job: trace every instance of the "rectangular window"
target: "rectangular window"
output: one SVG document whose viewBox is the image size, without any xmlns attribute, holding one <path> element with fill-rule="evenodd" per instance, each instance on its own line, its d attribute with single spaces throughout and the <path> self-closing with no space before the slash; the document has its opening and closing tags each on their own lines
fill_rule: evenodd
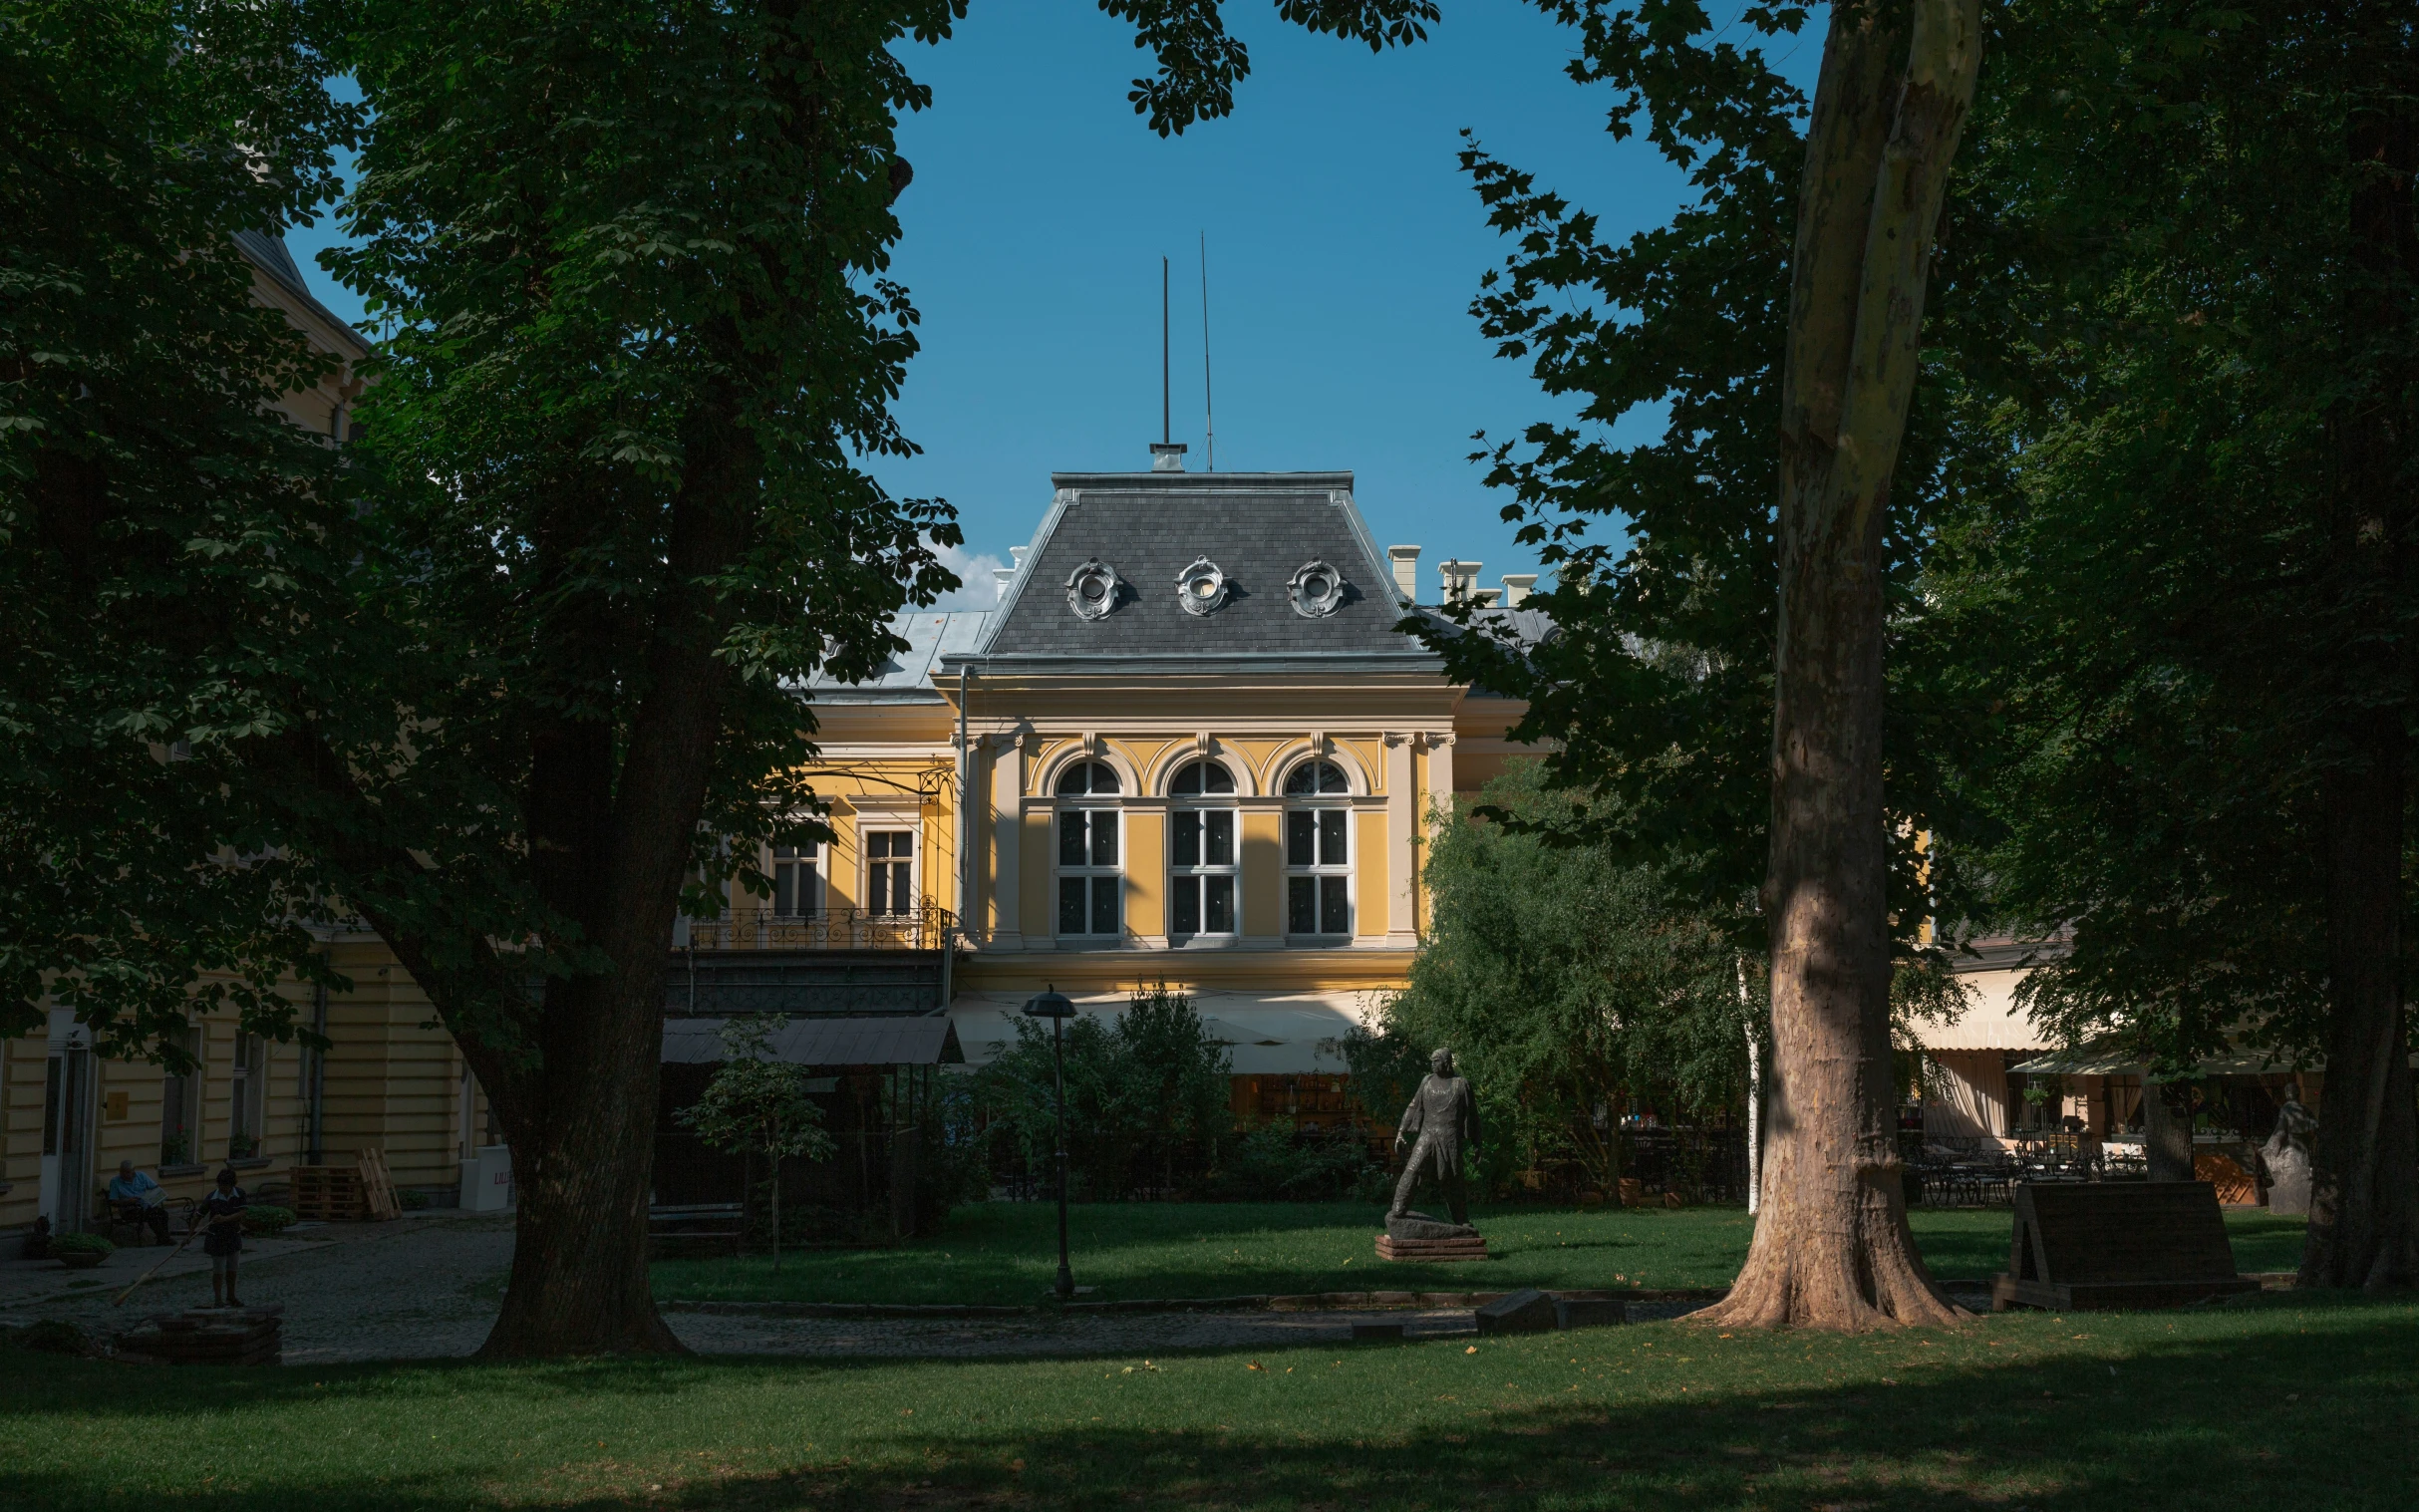
<svg viewBox="0 0 2419 1512">
<path fill-rule="evenodd" d="M 160 1137 L 158 1163 L 163 1166 L 180 1166 L 196 1163 L 198 1159 L 197 1128 L 201 1097 L 201 1079 L 199 1067 L 184 1074 L 163 1074 Z M 179 1031 L 174 1036 L 177 1045 L 189 1053 L 194 1049 L 190 1031 Z"/>
<path fill-rule="evenodd" d="M 1299 936 L 1349 936 L 1352 932 L 1349 837 L 1350 811 L 1341 807 L 1289 809 L 1286 827 L 1286 864 L 1287 868 L 1286 933 Z"/>
<path fill-rule="evenodd" d="M 1058 934 L 1065 935 L 1115 936 L 1121 932 L 1121 877 L 1115 873 L 1120 861 L 1120 814 L 1115 809 L 1085 808 L 1062 811 L 1058 817 L 1058 864 L 1063 874 L 1058 878 Z"/>
<path fill-rule="evenodd" d="M 866 910 L 872 914 L 906 914 L 912 911 L 914 898 L 912 876 L 913 833 L 905 830 L 876 830 L 866 832 L 867 875 Z"/>
<path fill-rule="evenodd" d="M 231 1104 L 227 1158 L 236 1160 L 260 1154 L 265 1117 L 266 1065 L 265 1044 L 259 1036 L 239 1034 L 231 1069 Z"/>
<path fill-rule="evenodd" d="M 820 913 L 823 905 L 822 882 L 819 867 L 819 844 L 809 842 L 796 846 L 773 846 L 772 851 L 772 869 L 774 889 L 773 912 L 777 917 L 810 917 Z"/>
<path fill-rule="evenodd" d="M 1228 809 L 1192 810 L 1179 809 L 1172 814 L 1171 904 L 1170 934 L 1181 938 L 1201 934 L 1231 934 L 1235 931 L 1236 861 L 1236 814 Z"/>
</svg>

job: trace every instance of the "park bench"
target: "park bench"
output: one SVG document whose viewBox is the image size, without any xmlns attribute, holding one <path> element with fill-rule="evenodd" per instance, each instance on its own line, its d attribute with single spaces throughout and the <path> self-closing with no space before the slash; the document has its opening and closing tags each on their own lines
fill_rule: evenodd
<svg viewBox="0 0 2419 1512">
<path fill-rule="evenodd" d="M 1993 1282 L 1993 1311 L 2029 1307 L 2061 1311 L 2176 1307 L 2260 1289 L 2258 1281 L 2239 1277 L 2213 1187 L 2207 1182 L 2018 1183 L 2012 1187 L 2014 1222 L 2008 1270 Z"/>
<path fill-rule="evenodd" d="M 650 1255 L 671 1259 L 703 1251 L 719 1250 L 737 1256 L 746 1232 L 744 1209 L 740 1203 L 713 1203 L 705 1204 L 655 1204 L 649 1210 Z"/>
</svg>

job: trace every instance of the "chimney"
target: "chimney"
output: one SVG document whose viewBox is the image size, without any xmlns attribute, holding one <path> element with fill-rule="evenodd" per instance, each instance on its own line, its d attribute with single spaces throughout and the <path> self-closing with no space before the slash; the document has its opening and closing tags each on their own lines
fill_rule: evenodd
<svg viewBox="0 0 2419 1512">
<path fill-rule="evenodd" d="M 1400 598 L 1406 603 L 1416 603 L 1416 567 L 1422 548 L 1415 545 L 1391 545 L 1387 549 L 1393 580 Z"/>
<path fill-rule="evenodd" d="M 995 568 L 996 595 L 1003 600 L 1016 575 L 1016 569 L 1012 567 Z"/>
<path fill-rule="evenodd" d="M 1439 563 L 1443 602 L 1450 603 L 1469 598 L 1474 590 L 1477 575 L 1483 563 L 1479 561 L 1449 558 Z"/>
<path fill-rule="evenodd" d="M 1188 449 L 1185 444 L 1157 443 L 1150 446 L 1153 472 L 1185 472 L 1183 458 Z"/>
<path fill-rule="evenodd" d="M 1533 591 L 1539 574 L 1529 573 L 1525 574 L 1505 574 L 1502 579 L 1503 585 L 1503 603 L 1506 608 L 1520 608 Z"/>
<path fill-rule="evenodd" d="M 1499 588 L 1479 588 L 1473 590 L 1473 597 L 1478 607 L 1490 609 L 1497 607 L 1503 595 L 1503 590 Z"/>
<path fill-rule="evenodd" d="M 1015 570 L 1021 567 L 1024 558 L 1030 550 L 1030 546 L 1012 546 L 1010 550 L 1012 559 L 1010 570 Z"/>
</svg>

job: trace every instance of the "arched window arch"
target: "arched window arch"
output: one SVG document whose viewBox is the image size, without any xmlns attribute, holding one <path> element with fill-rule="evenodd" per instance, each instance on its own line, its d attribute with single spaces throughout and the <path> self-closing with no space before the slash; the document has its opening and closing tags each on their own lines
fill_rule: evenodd
<svg viewBox="0 0 2419 1512">
<path fill-rule="evenodd" d="M 1058 842 L 1057 935 L 1095 943 L 1121 934 L 1121 815 L 1114 801 L 1122 788 L 1115 769 L 1101 760 L 1082 760 L 1065 767 L 1057 780 Z"/>
<path fill-rule="evenodd" d="M 1119 778 L 1113 767 L 1102 761 L 1085 760 L 1072 763 L 1059 774 L 1056 788 L 1057 795 L 1063 796 L 1117 794 L 1120 790 Z"/>
<path fill-rule="evenodd" d="M 1341 766 L 1330 760 L 1304 760 L 1289 773 L 1283 789 L 1286 796 L 1325 795 L 1344 795 L 1350 793 L 1350 783 Z"/>
<path fill-rule="evenodd" d="M 1236 790 L 1235 778 L 1223 763 L 1208 759 L 1196 759 L 1179 768 L 1169 783 L 1170 795 L 1233 794 Z"/>
<path fill-rule="evenodd" d="M 1204 936 L 1230 936 L 1237 933 L 1239 913 L 1238 816 L 1233 800 L 1237 787 L 1231 770 L 1216 760 L 1196 759 L 1178 768 L 1169 784 L 1171 841 L 1169 934 L 1173 944 Z"/>
<path fill-rule="evenodd" d="M 1298 764 L 1282 784 L 1286 802 L 1287 935 L 1320 939 L 1349 938 L 1353 932 L 1352 868 L 1350 862 L 1350 784 L 1343 769 L 1334 761 L 1313 758 Z"/>
</svg>

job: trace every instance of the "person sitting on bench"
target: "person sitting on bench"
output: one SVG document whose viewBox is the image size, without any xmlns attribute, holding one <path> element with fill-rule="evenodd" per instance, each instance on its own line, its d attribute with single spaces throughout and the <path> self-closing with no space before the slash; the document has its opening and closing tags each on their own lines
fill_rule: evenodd
<svg viewBox="0 0 2419 1512">
<path fill-rule="evenodd" d="M 153 1244 L 169 1243 L 169 1218 L 164 1206 L 164 1192 L 152 1177 L 137 1169 L 131 1159 L 121 1159 L 117 1176 L 108 1185 L 106 1196 L 118 1221 L 151 1228 Z"/>
</svg>

